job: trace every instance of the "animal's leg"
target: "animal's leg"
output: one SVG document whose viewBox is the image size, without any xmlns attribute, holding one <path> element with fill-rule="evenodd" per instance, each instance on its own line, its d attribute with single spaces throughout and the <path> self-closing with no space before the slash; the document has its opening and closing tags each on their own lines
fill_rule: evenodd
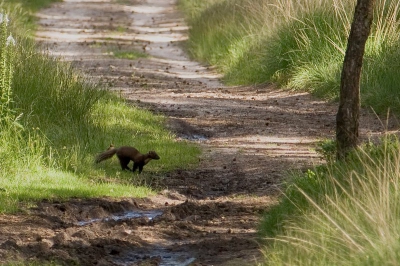
<svg viewBox="0 0 400 266">
<path fill-rule="evenodd" d="M 122 170 L 127 170 L 132 171 L 128 166 L 128 165 L 130 161 L 130 159 L 128 158 L 119 158 L 120 163 Z"/>
</svg>

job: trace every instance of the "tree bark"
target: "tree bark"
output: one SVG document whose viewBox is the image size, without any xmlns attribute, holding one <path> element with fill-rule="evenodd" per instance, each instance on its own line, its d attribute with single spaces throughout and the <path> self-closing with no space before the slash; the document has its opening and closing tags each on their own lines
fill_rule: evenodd
<svg viewBox="0 0 400 266">
<path fill-rule="evenodd" d="M 373 9 L 375 0 L 357 0 L 357 4 L 355 9 L 353 21 L 352 23 L 342 70 L 341 79 L 339 107 L 336 119 L 337 160 L 341 160 L 345 158 L 351 150 L 357 146 L 359 133 L 358 129 L 359 125 L 360 99 L 360 83 L 362 64 L 366 42 L 370 33 L 373 16 Z"/>
</svg>

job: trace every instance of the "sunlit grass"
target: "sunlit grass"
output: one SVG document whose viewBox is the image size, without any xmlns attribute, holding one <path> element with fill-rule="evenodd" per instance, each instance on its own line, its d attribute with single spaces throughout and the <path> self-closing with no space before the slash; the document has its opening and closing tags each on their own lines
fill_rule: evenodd
<svg viewBox="0 0 400 266">
<path fill-rule="evenodd" d="M 207 0 L 199 2 L 192 0 L 179 0 L 180 5 L 187 17 L 188 22 L 191 27 L 189 33 L 188 49 L 194 58 L 217 66 L 224 75 L 225 82 L 229 84 L 250 84 L 274 81 L 285 88 L 307 90 L 327 99 L 336 99 L 339 91 L 341 69 L 354 8 L 355 1 L 337 0 L 333 1 L 321 0 L 231 0 Z M 367 45 L 362 76 L 362 101 L 364 105 L 372 106 L 378 113 L 385 113 L 388 107 L 399 113 L 399 93 L 394 86 L 400 82 L 400 76 L 393 72 L 398 64 L 400 27 L 398 11 L 400 7 L 400 2 L 392 0 L 378 0 L 376 4 L 374 24 Z"/>
<path fill-rule="evenodd" d="M 150 171 L 159 172 L 166 172 L 181 167 L 183 162 L 186 167 L 196 164 L 200 150 L 196 147 L 184 141 L 178 143 L 175 139 L 175 135 L 171 134 L 165 127 L 165 117 L 158 115 L 153 115 L 150 111 L 144 110 L 120 101 L 111 104 L 106 101 L 100 101 L 94 111 L 93 116 L 93 121 L 98 122 L 96 134 L 102 136 L 102 146 L 104 150 L 111 144 L 117 147 L 126 145 L 133 146 L 143 153 L 146 153 L 151 150 L 155 150 L 162 159 L 150 162 L 145 168 L 144 172 Z M 120 167 L 116 160 L 107 161 L 101 164 L 120 170 Z M 109 101 L 114 102 L 111 98 Z"/>
<path fill-rule="evenodd" d="M 26 204 L 39 200 L 44 199 L 50 200 L 55 199 L 59 200 L 66 199 L 73 197 L 85 198 L 110 196 L 111 197 L 144 197 L 152 195 L 154 192 L 149 187 L 143 186 L 134 186 L 127 182 L 124 184 L 119 184 L 116 182 L 100 182 L 100 180 L 93 179 L 91 180 L 84 176 L 81 176 L 65 171 L 56 170 L 43 167 L 33 171 L 21 172 L 11 178 L 3 177 L 0 181 L 0 200 L 2 203 L 0 206 L 0 213 L 17 211 L 21 205 L 21 203 Z"/>
<path fill-rule="evenodd" d="M 264 230 L 268 231 L 267 227 L 275 227 L 275 232 L 270 231 L 269 235 L 278 234 L 268 240 L 272 243 L 266 249 L 266 265 L 396 265 L 400 258 L 398 239 L 400 235 L 400 157 L 398 152 L 399 144 L 397 140 L 387 140 L 380 146 L 367 146 L 354 153 L 346 163 L 336 163 L 324 168 L 321 168 L 302 176 L 298 176 L 295 181 L 286 191 L 286 198 L 275 208 L 274 212 L 266 214 L 266 219 L 263 225 Z"/>
</svg>

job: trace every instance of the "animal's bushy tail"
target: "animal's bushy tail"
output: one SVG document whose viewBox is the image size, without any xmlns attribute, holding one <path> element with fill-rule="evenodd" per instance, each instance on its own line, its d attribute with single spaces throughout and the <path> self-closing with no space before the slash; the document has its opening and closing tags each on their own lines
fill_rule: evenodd
<svg viewBox="0 0 400 266">
<path fill-rule="evenodd" d="M 110 147 L 109 149 L 102 153 L 97 156 L 95 162 L 98 163 L 102 161 L 110 158 L 114 156 L 117 151 L 117 149 L 113 147 Z"/>
</svg>

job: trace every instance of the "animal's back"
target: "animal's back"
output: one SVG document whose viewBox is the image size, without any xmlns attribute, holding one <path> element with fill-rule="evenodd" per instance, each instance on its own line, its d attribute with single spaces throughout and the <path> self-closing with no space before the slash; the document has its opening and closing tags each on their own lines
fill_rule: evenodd
<svg viewBox="0 0 400 266">
<path fill-rule="evenodd" d="M 119 158 L 128 158 L 133 161 L 135 161 L 135 158 L 140 154 L 138 150 L 136 148 L 129 146 L 123 146 L 119 147 L 116 153 L 116 154 L 118 157 Z"/>
</svg>

